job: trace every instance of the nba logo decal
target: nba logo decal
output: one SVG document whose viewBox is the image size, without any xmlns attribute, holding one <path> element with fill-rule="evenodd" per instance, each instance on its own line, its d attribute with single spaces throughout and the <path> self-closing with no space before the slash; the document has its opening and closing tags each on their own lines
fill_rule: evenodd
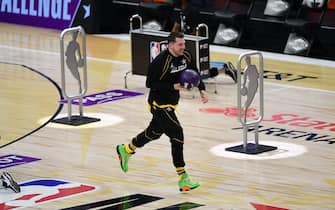
<svg viewBox="0 0 335 210">
<path fill-rule="evenodd" d="M 159 42 L 151 41 L 150 44 L 150 62 L 151 62 L 157 57 L 160 52 L 160 44 Z"/>
<path fill-rule="evenodd" d="M 0 189 L 0 209 L 14 209 L 28 207 L 38 205 L 43 203 L 61 199 L 71 196 L 73 196 L 88 192 L 94 191 L 96 188 L 95 186 L 79 183 L 68 181 L 52 179 L 36 179 L 24 183 L 20 183 L 21 189 L 21 193 L 15 193 L 6 189 Z"/>
</svg>

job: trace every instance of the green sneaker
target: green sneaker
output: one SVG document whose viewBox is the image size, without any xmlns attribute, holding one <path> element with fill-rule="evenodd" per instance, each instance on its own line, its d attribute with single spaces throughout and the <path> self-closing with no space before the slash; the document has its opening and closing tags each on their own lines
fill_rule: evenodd
<svg viewBox="0 0 335 210">
<path fill-rule="evenodd" d="M 130 154 L 126 152 L 125 145 L 123 144 L 121 145 L 117 145 L 117 148 L 116 148 L 118 155 L 118 157 L 120 161 L 121 169 L 125 172 L 129 171 L 128 170 L 128 160 L 131 156 L 131 155 L 135 153 Z"/>
<path fill-rule="evenodd" d="M 184 173 L 179 181 L 179 190 L 183 192 L 184 191 L 189 191 L 196 188 L 200 186 L 200 183 L 198 182 L 193 182 L 189 177 L 187 173 Z"/>
</svg>

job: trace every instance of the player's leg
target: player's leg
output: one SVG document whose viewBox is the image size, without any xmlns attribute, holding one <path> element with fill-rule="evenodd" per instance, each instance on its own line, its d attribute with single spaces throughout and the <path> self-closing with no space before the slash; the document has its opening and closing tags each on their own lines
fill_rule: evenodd
<svg viewBox="0 0 335 210">
<path fill-rule="evenodd" d="M 148 127 L 143 131 L 135 137 L 132 139 L 130 143 L 126 144 L 117 145 L 117 151 L 120 162 L 121 168 L 124 172 L 128 172 L 128 161 L 130 157 L 134 154 L 135 154 L 135 150 L 139 147 L 142 147 L 150 141 L 158 139 L 162 135 L 162 131 L 161 129 L 156 122 L 157 120 L 154 113 L 153 112 L 153 117 Z"/>
<path fill-rule="evenodd" d="M 185 164 L 183 152 L 184 140 L 183 129 L 178 120 L 174 110 L 170 109 L 164 109 L 159 112 L 160 122 L 160 126 L 163 130 L 166 135 L 169 136 L 171 144 L 171 148 L 173 163 L 176 169 L 176 171 L 179 176 L 179 181 L 178 183 L 180 191 L 188 191 L 196 188 L 200 186 L 200 183 L 192 181 L 189 177 L 188 173 L 185 170 Z"/>
</svg>

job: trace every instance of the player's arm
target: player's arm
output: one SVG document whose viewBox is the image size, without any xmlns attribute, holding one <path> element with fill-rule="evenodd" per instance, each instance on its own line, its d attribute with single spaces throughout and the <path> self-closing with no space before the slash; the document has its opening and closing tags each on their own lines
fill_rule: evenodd
<svg viewBox="0 0 335 210">
<path fill-rule="evenodd" d="M 207 92 L 206 94 L 205 88 L 206 90 L 204 82 L 202 81 L 200 73 L 196 66 L 195 61 L 196 60 L 192 59 L 191 54 L 187 51 L 184 52 L 185 57 L 188 61 L 190 63 L 189 68 L 196 70 L 197 73 L 199 74 L 200 80 L 198 87 L 200 93 L 201 99 L 201 100 L 203 103 L 207 103 L 208 101 Z"/>
<path fill-rule="evenodd" d="M 202 92 L 200 91 L 205 91 L 205 85 L 201 78 L 200 72 L 196 66 L 195 60 L 193 59 L 192 58 L 191 52 L 190 54 L 189 52 L 185 50 L 184 53 L 184 55 L 186 59 L 189 63 L 188 67 L 191 69 L 197 70 L 195 71 L 199 74 L 200 78 L 200 82 L 198 86 L 199 91 Z"/>
</svg>

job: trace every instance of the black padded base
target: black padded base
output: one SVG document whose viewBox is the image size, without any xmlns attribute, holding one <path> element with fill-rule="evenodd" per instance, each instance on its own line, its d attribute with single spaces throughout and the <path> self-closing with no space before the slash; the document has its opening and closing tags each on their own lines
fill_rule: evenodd
<svg viewBox="0 0 335 210">
<path fill-rule="evenodd" d="M 274 150 L 278 149 L 276 148 L 278 147 L 262 145 L 258 144 L 257 148 L 256 145 L 257 144 L 249 143 L 248 142 L 246 149 L 247 150 L 244 150 L 243 145 L 244 144 L 240 145 L 231 147 L 229 147 L 224 150 L 229 151 L 242 153 L 249 154 L 257 154 Z"/>
<path fill-rule="evenodd" d="M 69 125 L 76 126 L 78 126 L 86 124 L 100 121 L 100 119 L 96 118 L 87 117 L 83 116 L 82 117 L 78 116 L 72 116 L 70 121 L 68 118 L 69 117 L 66 117 L 58 119 L 53 120 L 52 122 L 57 123 Z"/>
</svg>

